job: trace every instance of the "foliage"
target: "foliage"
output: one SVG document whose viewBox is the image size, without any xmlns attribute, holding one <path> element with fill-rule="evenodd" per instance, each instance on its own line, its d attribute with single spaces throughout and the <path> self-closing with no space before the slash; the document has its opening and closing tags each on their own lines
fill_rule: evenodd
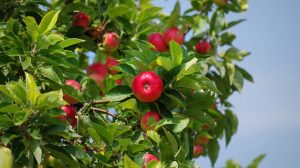
<svg viewBox="0 0 300 168">
<path fill-rule="evenodd" d="M 160 162 L 152 162 L 146 167 L 194 167 L 193 150 L 195 136 L 203 134 L 208 135 L 210 140 L 205 147 L 204 156 L 208 156 L 213 166 L 219 154 L 219 141 L 224 137 L 228 146 L 233 135 L 237 132 L 238 120 L 228 99 L 235 91 L 242 91 L 244 80 L 253 81 L 251 74 L 236 64 L 251 53 L 238 49 L 233 43 L 236 37 L 229 29 L 245 20 L 227 21 L 225 15 L 231 12 L 241 13 L 247 9 L 247 0 L 230 0 L 226 6 L 217 6 L 210 0 L 190 0 L 192 7 L 183 13 L 180 12 L 180 2 L 176 3 L 171 15 L 164 14 L 161 8 L 152 5 L 151 0 L 57 0 L 49 1 L 15 0 L 11 1 L 1 0 L 0 8 L 4 9 L 0 19 L 0 135 L 0 144 L 11 149 L 14 160 L 14 167 L 139 167 L 143 166 L 143 155 L 147 152 L 158 156 Z M 134 77 L 142 71 L 154 71 L 161 77 L 164 83 L 163 93 L 157 101 L 150 103 L 144 103 L 137 100 L 132 93 L 131 84 Z M 146 42 L 148 35 L 154 32 L 162 32 L 168 28 L 177 26 L 183 33 L 193 36 L 180 45 L 173 41 L 169 43 L 169 51 L 161 53 L 151 49 L 152 45 Z M 91 61 L 104 63 L 109 55 L 115 57 L 120 63 L 109 71 L 116 70 L 117 74 L 107 74 L 103 82 L 104 87 L 98 84 L 85 71 Z M 59 108 L 67 103 L 63 98 L 65 93 L 79 101 L 74 106 L 77 112 L 76 116 L 78 120 L 76 125 L 73 129 L 68 123 L 58 118 L 66 114 Z M 153 130 L 145 132 L 141 128 L 139 122 L 142 115 L 149 111 L 157 111 L 162 117 Z M 117 50 L 108 53 L 103 46 L 103 35 L 108 32 L 115 32 L 120 37 L 120 44 Z M 72 16 L 80 11 L 89 15 L 92 25 L 88 28 L 72 26 Z M 212 52 L 203 55 L 195 52 L 194 45 L 201 40 L 208 40 L 212 46 Z M 82 88 L 77 90 L 63 83 L 70 79 L 78 81 Z M 116 83 L 117 79 L 122 79 L 122 86 Z"/>
</svg>

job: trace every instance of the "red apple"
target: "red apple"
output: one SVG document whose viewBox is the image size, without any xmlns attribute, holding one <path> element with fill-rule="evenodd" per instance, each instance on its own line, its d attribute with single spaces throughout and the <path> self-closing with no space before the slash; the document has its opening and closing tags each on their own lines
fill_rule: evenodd
<svg viewBox="0 0 300 168">
<path fill-rule="evenodd" d="M 195 140 L 195 144 L 203 145 L 207 145 L 209 141 L 209 137 L 204 135 L 198 135 Z"/>
<path fill-rule="evenodd" d="M 206 41 L 202 41 L 198 42 L 195 46 L 195 49 L 197 53 L 202 54 L 207 54 L 211 51 L 212 47 L 211 47 L 210 43 L 209 43 Z"/>
<path fill-rule="evenodd" d="M 228 0 L 213 0 L 214 3 L 219 6 L 224 6 L 228 4 Z"/>
<path fill-rule="evenodd" d="M 200 156 L 200 155 L 204 153 L 204 147 L 198 144 L 195 144 L 194 147 L 193 153 L 193 157 L 196 158 Z"/>
<path fill-rule="evenodd" d="M 160 52 L 163 52 L 168 50 L 166 43 L 165 45 L 164 36 L 163 38 L 162 34 L 158 33 L 155 33 L 151 34 L 148 38 L 148 42 L 152 44 L 154 47 L 153 49 Z"/>
<path fill-rule="evenodd" d="M 119 44 L 119 37 L 116 33 L 112 32 L 108 33 L 105 33 L 103 42 L 103 46 L 105 50 L 105 51 L 112 52 L 116 50 L 118 48 Z"/>
<path fill-rule="evenodd" d="M 63 121 L 64 121 L 68 120 L 71 126 L 74 128 L 77 123 L 76 112 L 73 106 L 71 105 L 64 105 L 66 106 L 62 106 L 61 108 L 65 113 L 66 115 L 65 116 L 61 115 L 63 116 L 58 116 L 57 118 Z"/>
<path fill-rule="evenodd" d="M 99 74 L 103 76 L 106 76 L 108 72 L 108 71 L 107 67 L 103 64 L 99 62 L 95 62 L 97 63 L 92 64 L 87 67 L 87 75 L 95 74 Z"/>
<path fill-rule="evenodd" d="M 141 101 L 142 102 L 152 102 L 156 100 L 161 96 L 163 89 L 163 82 L 159 76 L 155 73 L 151 71 L 146 71 L 137 75 L 133 80 L 132 87 L 133 93 L 137 99 Z"/>
<path fill-rule="evenodd" d="M 92 64 L 87 67 L 87 75 L 96 81 L 96 83 L 101 87 L 99 88 L 104 89 L 104 84 L 103 82 L 108 73 L 108 71 L 107 67 L 103 64 L 99 62 Z"/>
<path fill-rule="evenodd" d="M 123 81 L 122 79 L 117 79 L 116 82 L 117 85 L 122 85 Z"/>
<path fill-rule="evenodd" d="M 77 81 L 73 80 L 66 80 L 65 83 L 65 85 L 69 85 L 80 91 L 81 87 L 79 83 Z M 77 100 L 69 95 L 65 94 L 63 95 L 63 99 L 69 103 L 70 104 L 74 104 L 78 103 L 78 100 Z"/>
<path fill-rule="evenodd" d="M 114 65 L 115 66 L 119 64 L 119 61 L 115 59 L 116 58 L 109 56 L 111 57 L 107 57 L 105 65 L 107 68 L 108 70 L 109 68 L 110 73 L 113 75 L 117 74 L 119 72 L 116 70 L 110 70 L 110 67 L 111 69 Z"/>
<path fill-rule="evenodd" d="M 143 168 L 146 168 L 147 164 L 151 162 L 152 161 L 159 162 L 159 159 L 154 155 L 147 153 L 146 153 L 143 158 L 144 160 L 143 164 Z"/>
<path fill-rule="evenodd" d="M 86 13 L 82 12 L 80 12 L 76 13 L 73 17 L 72 27 L 73 25 L 73 27 L 77 26 L 85 28 L 89 27 L 90 22 L 90 18 Z"/>
<path fill-rule="evenodd" d="M 184 40 L 184 33 L 180 31 L 177 27 L 172 27 L 168 29 L 164 32 L 164 39 L 167 44 L 169 44 L 170 41 L 173 40 L 179 44 L 183 44 Z"/>
<path fill-rule="evenodd" d="M 159 113 L 158 113 L 154 111 L 152 111 L 145 113 L 142 117 L 140 123 L 141 126 L 144 131 L 151 130 L 155 129 L 154 128 L 154 124 L 159 121 L 161 117 L 160 117 Z"/>
</svg>

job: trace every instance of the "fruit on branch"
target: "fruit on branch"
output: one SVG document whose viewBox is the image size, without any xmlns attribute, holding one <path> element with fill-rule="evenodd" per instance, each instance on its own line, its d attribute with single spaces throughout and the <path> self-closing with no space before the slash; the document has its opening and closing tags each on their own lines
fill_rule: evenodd
<svg viewBox="0 0 300 168">
<path fill-rule="evenodd" d="M 212 49 L 211 44 L 206 41 L 201 41 L 199 42 L 195 45 L 195 49 L 197 53 L 202 54 L 208 54 L 211 50 Z"/>
<path fill-rule="evenodd" d="M 90 23 L 90 18 L 86 13 L 82 12 L 80 12 L 76 13 L 73 17 L 72 27 L 73 25 L 73 27 L 77 26 L 85 28 L 88 28 Z"/>
<path fill-rule="evenodd" d="M 196 144 L 195 143 L 193 153 L 193 157 L 196 158 L 203 154 L 204 154 L 204 147 L 202 145 Z"/>
<path fill-rule="evenodd" d="M 209 137 L 204 135 L 198 135 L 195 140 L 195 144 L 203 145 L 207 145 L 209 141 Z"/>
<path fill-rule="evenodd" d="M 110 57 L 107 57 L 105 65 L 109 71 L 111 73 L 109 74 L 115 75 L 120 71 L 114 70 L 110 70 L 110 68 L 112 68 L 114 66 L 118 65 L 119 63 L 120 62 L 113 57 L 109 56 Z"/>
<path fill-rule="evenodd" d="M 149 130 L 153 130 L 155 127 L 155 123 L 157 123 L 160 119 L 161 118 L 159 113 L 158 113 L 154 111 L 149 111 L 151 112 L 147 112 L 144 114 L 143 115 L 140 122 L 141 128 L 145 131 Z"/>
<path fill-rule="evenodd" d="M 183 44 L 184 40 L 184 33 L 176 27 L 170 27 L 172 28 L 168 28 L 164 33 L 164 39 L 166 44 L 169 44 L 170 41 L 173 40 L 179 44 Z"/>
<path fill-rule="evenodd" d="M 103 64 L 99 62 L 95 62 L 97 63 L 92 64 L 87 67 L 87 75 L 92 78 L 92 79 L 96 81 L 96 83 L 101 87 L 99 88 L 104 89 L 104 84 L 103 82 L 108 73 L 108 71 L 107 67 Z"/>
<path fill-rule="evenodd" d="M 151 49 L 161 52 L 167 51 L 168 49 L 166 43 L 165 43 L 163 35 L 159 33 L 155 33 L 151 34 L 148 38 L 148 42 L 150 43 L 155 47 Z"/>
<path fill-rule="evenodd" d="M 64 111 L 66 115 L 64 116 L 59 116 L 58 118 L 64 121 L 67 119 L 72 127 L 74 128 L 77 122 L 76 112 L 73 106 L 71 105 L 64 105 L 66 106 L 62 106 L 61 109 L 62 110 Z"/>
<path fill-rule="evenodd" d="M 228 0 L 213 0 L 214 3 L 219 6 L 223 6 L 222 7 L 228 4 Z"/>
<path fill-rule="evenodd" d="M 103 44 L 104 50 L 108 52 L 112 52 L 116 50 L 118 48 L 119 44 L 119 37 L 116 33 L 112 32 L 108 33 L 105 33 L 104 36 Z"/>
<path fill-rule="evenodd" d="M 10 149 L 6 147 L 0 147 L 0 167 L 3 168 L 13 168 L 13 157 L 12 153 Z"/>
<path fill-rule="evenodd" d="M 100 34 L 101 32 L 99 28 L 98 27 L 95 27 L 88 29 L 87 34 L 91 37 L 95 39 L 99 39 Z"/>
<path fill-rule="evenodd" d="M 67 85 L 71 86 L 80 91 L 81 90 L 81 86 L 80 85 L 77 81 L 73 80 L 66 80 L 65 83 L 65 85 Z M 63 99 L 69 103 L 70 104 L 74 104 L 78 103 L 78 100 L 77 100 L 71 96 L 67 94 L 64 94 L 63 97 Z"/>
<path fill-rule="evenodd" d="M 158 162 L 159 162 L 159 159 L 154 155 L 147 153 L 146 153 L 143 158 L 144 162 L 143 160 L 143 168 L 146 168 L 149 163 L 153 161 Z"/>
<path fill-rule="evenodd" d="M 161 96 L 163 89 L 163 82 L 160 77 L 155 72 L 151 71 L 146 71 L 137 75 L 133 80 L 132 87 L 133 93 L 136 98 L 142 102 L 152 102 L 156 100 Z"/>
</svg>

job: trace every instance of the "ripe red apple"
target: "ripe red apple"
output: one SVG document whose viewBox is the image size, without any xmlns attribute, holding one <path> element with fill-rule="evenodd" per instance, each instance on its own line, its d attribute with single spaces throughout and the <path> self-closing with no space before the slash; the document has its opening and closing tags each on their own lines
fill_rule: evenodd
<svg viewBox="0 0 300 168">
<path fill-rule="evenodd" d="M 62 106 L 61 109 L 62 110 L 64 111 L 66 115 L 65 116 L 61 115 L 63 116 L 58 116 L 57 118 L 63 121 L 64 121 L 68 120 L 70 124 L 73 128 L 75 127 L 77 123 L 76 112 L 73 106 L 71 105 L 64 105 L 66 106 Z"/>
<path fill-rule="evenodd" d="M 105 33 L 103 42 L 103 46 L 105 50 L 105 51 L 112 52 L 116 50 L 118 48 L 119 44 L 119 37 L 116 33 L 112 32 L 108 33 Z"/>
<path fill-rule="evenodd" d="M 158 33 L 155 33 L 151 34 L 148 38 L 148 42 L 152 44 L 154 47 L 153 49 L 160 52 L 163 52 L 168 50 L 166 43 L 165 45 L 164 36 L 163 38 L 162 34 Z"/>
<path fill-rule="evenodd" d="M 158 113 L 154 111 L 152 111 L 145 113 L 142 117 L 140 123 L 141 126 L 144 131 L 151 130 L 155 129 L 154 128 L 154 124 L 159 121 L 161 117 L 160 117 L 159 113 Z"/>
<path fill-rule="evenodd" d="M 73 25 L 73 27 L 77 26 L 85 28 L 89 27 L 90 22 L 90 18 L 86 13 L 82 12 L 80 12 L 76 13 L 73 17 L 72 27 Z"/>
<path fill-rule="evenodd" d="M 118 71 L 116 70 L 110 70 L 110 68 L 119 64 L 119 61 L 115 59 L 116 58 L 109 56 L 111 57 L 107 57 L 105 65 L 109 70 L 112 75 L 114 75 L 118 73 Z"/>
<path fill-rule="evenodd" d="M 80 91 L 81 87 L 79 83 L 77 81 L 73 80 L 66 80 L 65 83 L 65 85 L 69 85 Z M 65 94 L 63 95 L 63 99 L 69 103 L 70 104 L 74 104 L 78 103 L 78 100 L 77 100 L 69 95 Z"/>
<path fill-rule="evenodd" d="M 159 162 L 159 159 L 154 155 L 147 153 L 146 153 L 143 158 L 144 162 L 143 163 L 143 168 L 146 168 L 148 163 L 150 163 L 152 161 Z"/>
<path fill-rule="evenodd" d="M 214 3 L 219 6 L 224 6 L 228 4 L 228 0 L 213 0 Z"/>
<path fill-rule="evenodd" d="M 122 79 L 117 79 L 116 82 L 117 85 L 122 85 L 123 81 Z"/>
<path fill-rule="evenodd" d="M 196 158 L 200 156 L 200 155 L 204 153 L 204 147 L 198 144 L 195 144 L 194 147 L 193 153 L 193 157 Z"/>
<path fill-rule="evenodd" d="M 209 43 L 206 41 L 202 41 L 198 42 L 195 46 L 195 49 L 197 53 L 202 54 L 207 54 L 211 51 L 212 47 L 211 47 L 210 43 Z"/>
<path fill-rule="evenodd" d="M 164 32 L 164 38 L 166 43 L 169 44 L 170 41 L 173 40 L 179 44 L 183 44 L 184 40 L 184 33 L 180 31 L 177 27 L 172 27 L 168 29 Z"/>
<path fill-rule="evenodd" d="M 108 71 L 107 67 L 103 64 L 99 62 L 92 64 L 87 67 L 87 75 L 96 81 L 96 82 L 100 87 L 102 90 L 104 87 L 104 86 L 103 82 L 108 73 Z"/>
<path fill-rule="evenodd" d="M 203 145 L 207 145 L 209 141 L 209 137 L 204 135 L 198 135 L 195 140 L 195 144 Z"/>
<path fill-rule="evenodd" d="M 161 96 L 163 89 L 163 82 L 159 76 L 155 73 L 151 71 L 146 71 L 137 75 L 133 80 L 132 87 L 133 93 L 137 99 L 141 101 L 142 102 L 152 102 L 156 100 Z"/>
</svg>

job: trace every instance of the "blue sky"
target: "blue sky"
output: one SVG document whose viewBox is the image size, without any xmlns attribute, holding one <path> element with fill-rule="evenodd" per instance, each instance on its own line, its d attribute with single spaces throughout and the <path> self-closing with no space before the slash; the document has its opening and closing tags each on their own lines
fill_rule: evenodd
<svg viewBox="0 0 300 168">
<path fill-rule="evenodd" d="M 221 167 L 229 159 L 235 159 L 245 165 L 250 162 L 253 158 L 262 153 L 268 153 L 260 168 L 293 168 L 300 167 L 299 155 L 300 147 L 300 59 L 299 51 L 300 49 L 300 0 L 294 0 L 284 1 L 282 0 L 249 0 L 249 9 L 246 13 L 229 15 L 229 20 L 233 20 L 241 18 L 245 18 L 248 20 L 232 30 L 238 37 L 235 43 L 237 47 L 251 51 L 252 55 L 245 59 L 240 65 L 245 68 L 254 76 L 255 84 L 246 83 L 242 94 L 235 94 L 230 98 L 234 105 L 234 109 L 239 118 L 239 128 L 238 132 L 233 138 L 230 145 L 226 148 L 222 144 L 222 149 L 218 160 L 216 164 L 217 168 Z M 161 1 L 163 0 L 154 0 L 154 4 L 164 7 L 166 12 L 170 12 L 176 0 Z M 211 167 L 207 158 L 197 159 L 198 164 L 205 168 Z M 189 4 L 189 0 L 181 0 L 182 10 L 186 9 Z"/>
</svg>

